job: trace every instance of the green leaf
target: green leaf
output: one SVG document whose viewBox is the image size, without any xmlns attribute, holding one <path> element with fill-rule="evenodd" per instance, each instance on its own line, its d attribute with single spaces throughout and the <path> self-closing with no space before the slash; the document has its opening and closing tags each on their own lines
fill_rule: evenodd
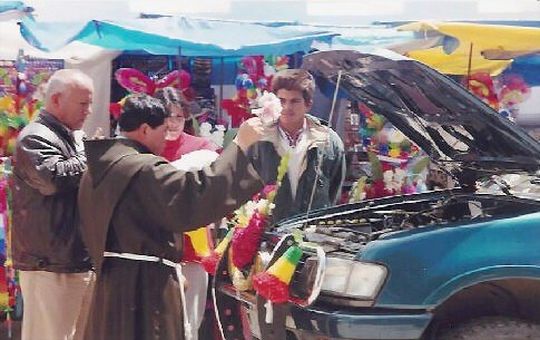
<svg viewBox="0 0 540 340">
<path fill-rule="evenodd" d="M 430 162 L 430 158 L 428 157 L 423 157 L 414 163 L 410 169 L 410 175 L 412 175 L 413 182 L 419 175 L 419 174 L 423 172 L 428 166 Z"/>
<path fill-rule="evenodd" d="M 370 162 L 371 166 L 372 176 L 372 180 L 382 180 L 383 178 L 383 174 L 382 165 L 376 154 L 371 152 L 368 152 L 368 158 Z"/>
<path fill-rule="evenodd" d="M 227 130 L 224 136 L 224 141 L 223 146 L 224 148 L 228 146 L 232 141 L 236 135 L 237 133 L 237 129 L 236 129 L 231 128 Z"/>
<path fill-rule="evenodd" d="M 301 244 L 303 241 L 304 236 L 302 231 L 298 229 L 294 228 L 291 233 L 296 243 Z"/>
<path fill-rule="evenodd" d="M 358 202 L 362 200 L 362 195 L 365 189 L 365 185 L 367 181 L 367 176 L 362 176 L 354 183 L 352 189 L 351 188 L 350 202 Z"/>
<path fill-rule="evenodd" d="M 200 125 L 197 119 L 195 118 L 193 118 L 192 121 L 193 122 L 192 124 L 195 136 L 199 136 L 200 132 Z"/>
</svg>

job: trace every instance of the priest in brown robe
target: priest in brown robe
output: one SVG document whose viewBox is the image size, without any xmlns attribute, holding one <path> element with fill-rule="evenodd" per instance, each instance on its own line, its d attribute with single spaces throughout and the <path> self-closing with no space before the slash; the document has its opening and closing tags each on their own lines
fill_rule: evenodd
<svg viewBox="0 0 540 340">
<path fill-rule="evenodd" d="M 180 276 L 175 264 L 181 257 L 181 252 L 175 247 L 173 234 L 191 230 L 216 220 L 237 208 L 262 188 L 263 183 L 245 155 L 246 148 L 261 138 L 263 128 L 258 118 L 253 118 L 242 125 L 235 139 L 212 165 L 200 171 L 184 172 L 177 170 L 159 155 L 165 143 L 166 127 L 164 123 L 167 113 L 157 100 L 145 95 L 135 95 L 127 98 L 119 124 L 123 138 L 90 140 L 85 143 L 89 169 L 82 178 L 79 191 L 79 203 L 83 239 L 95 266 L 96 280 L 84 329 L 77 329 L 78 333 L 83 331 L 85 339 L 112 339 L 116 340 L 153 339 L 183 339 L 190 334 L 189 329 L 185 334 L 182 313 Z"/>
</svg>

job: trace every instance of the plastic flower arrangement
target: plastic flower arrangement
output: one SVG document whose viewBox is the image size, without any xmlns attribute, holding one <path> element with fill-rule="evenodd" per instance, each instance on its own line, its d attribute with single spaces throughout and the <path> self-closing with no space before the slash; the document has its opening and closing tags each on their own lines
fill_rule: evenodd
<svg viewBox="0 0 540 340">
<path fill-rule="evenodd" d="M 369 179 L 365 176 L 360 177 L 353 186 L 349 195 L 349 202 L 357 202 L 366 199 L 371 199 L 385 197 L 400 194 L 409 194 L 426 191 L 425 178 L 429 161 L 429 157 L 418 158 L 410 161 L 405 159 L 398 167 L 386 164 L 388 162 L 381 161 L 378 156 L 372 153 L 367 153 L 371 164 L 372 177 Z"/>
<path fill-rule="evenodd" d="M 252 200 L 247 202 L 241 207 L 235 211 L 233 217 L 227 222 L 233 226 L 211 254 L 202 258 L 201 262 L 208 273 L 214 275 L 219 261 L 231 241 L 230 256 L 232 268 L 231 273 L 238 273 L 243 270 L 248 270 L 250 265 L 252 265 L 259 247 L 262 235 L 269 223 L 271 214 L 274 207 L 274 200 L 288 167 L 289 155 L 287 154 L 281 158 L 277 171 L 276 183 L 267 185 L 263 188 L 262 192 L 255 195 Z"/>
<path fill-rule="evenodd" d="M 264 272 L 258 274 L 253 277 L 253 286 L 257 293 L 266 299 L 273 303 L 284 303 L 290 300 L 289 290 L 289 286 L 295 270 L 301 258 L 303 251 L 298 245 L 293 245 L 273 264 Z"/>
<path fill-rule="evenodd" d="M 215 249 L 211 251 L 208 255 L 201 258 L 201 263 L 206 272 L 214 276 L 219 262 L 223 254 L 227 248 L 234 233 L 234 229 L 230 229 L 222 241 L 218 245 Z"/>
<path fill-rule="evenodd" d="M 30 99 L 14 94 L 8 94 L 0 98 L 0 155 L 5 156 L 12 155 L 15 147 L 15 142 L 19 132 L 35 115 L 41 107 L 41 102 L 34 99 Z"/>
</svg>

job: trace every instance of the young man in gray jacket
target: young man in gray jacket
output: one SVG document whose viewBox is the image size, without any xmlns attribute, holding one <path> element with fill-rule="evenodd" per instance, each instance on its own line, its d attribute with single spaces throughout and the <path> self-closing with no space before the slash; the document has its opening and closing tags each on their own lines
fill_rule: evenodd
<svg viewBox="0 0 540 340">
<path fill-rule="evenodd" d="M 284 218 L 314 209 L 326 207 L 334 205 L 339 197 L 345 173 L 345 160 L 343 143 L 338 135 L 331 129 L 324 125 L 316 118 L 308 114 L 312 106 L 315 87 L 314 79 L 310 73 L 302 69 L 286 69 L 275 74 L 272 81 L 272 91 L 280 100 L 282 107 L 282 111 L 277 122 L 265 129 L 265 135 L 262 141 L 252 146 L 248 151 L 248 156 L 265 182 L 275 182 L 277 174 L 277 168 L 282 156 L 289 153 L 290 157 L 287 173 L 284 178 L 283 183 L 277 194 L 273 214 L 273 221 L 278 222 Z"/>
</svg>

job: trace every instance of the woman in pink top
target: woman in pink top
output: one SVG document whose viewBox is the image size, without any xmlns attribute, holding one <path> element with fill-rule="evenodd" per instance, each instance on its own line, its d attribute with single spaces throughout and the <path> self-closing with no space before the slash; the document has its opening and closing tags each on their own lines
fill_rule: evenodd
<svg viewBox="0 0 540 340">
<path fill-rule="evenodd" d="M 166 144 L 162 156 L 168 160 L 173 161 L 178 159 L 183 155 L 198 150 L 208 150 L 217 151 L 221 148 L 211 141 L 205 138 L 191 135 L 185 132 L 184 129 L 186 119 L 190 119 L 191 115 L 188 103 L 177 89 L 172 87 L 166 87 L 156 92 L 155 97 L 160 100 L 165 107 L 170 112 L 170 116 L 166 119 L 167 129 Z"/>
</svg>

